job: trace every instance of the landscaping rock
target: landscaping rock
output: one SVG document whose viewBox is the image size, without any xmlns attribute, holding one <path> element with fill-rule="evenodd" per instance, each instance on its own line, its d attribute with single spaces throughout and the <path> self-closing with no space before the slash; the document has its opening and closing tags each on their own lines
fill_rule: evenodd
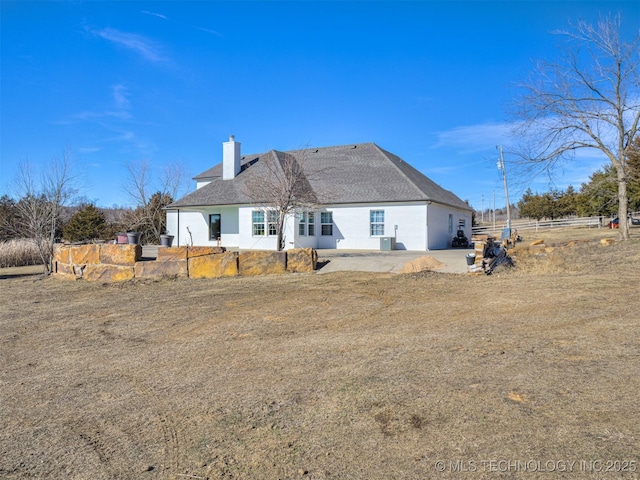
<svg viewBox="0 0 640 480">
<path fill-rule="evenodd" d="M 159 247 L 157 253 L 157 260 L 164 260 L 168 261 L 171 260 L 176 261 L 187 260 L 187 247 Z"/>
<path fill-rule="evenodd" d="M 213 278 L 238 275 L 238 252 L 225 252 L 211 255 L 191 257 L 188 260 L 188 274 L 190 278 Z"/>
<path fill-rule="evenodd" d="M 100 246 L 100 263 L 105 264 L 125 266 L 129 266 L 133 267 L 142 257 L 142 246 L 139 244 L 134 245 L 130 244 L 125 245 L 115 244 L 104 244 Z"/>
<path fill-rule="evenodd" d="M 245 276 L 250 276 L 272 274 L 281 274 L 286 272 L 286 266 L 287 256 L 286 252 L 258 251 L 248 251 L 239 253 L 239 274 Z"/>
<path fill-rule="evenodd" d="M 286 251 L 286 270 L 293 273 L 307 273 L 312 272 L 315 270 L 317 263 L 317 251 L 311 248 L 299 248 Z"/>
<path fill-rule="evenodd" d="M 76 276 L 75 273 L 73 265 L 70 265 L 65 263 L 59 262 L 55 262 L 54 265 L 54 273 L 62 276 L 69 275 Z"/>
<path fill-rule="evenodd" d="M 100 245 L 96 244 L 86 244 L 88 245 L 71 246 L 69 249 L 70 263 L 75 265 L 92 264 L 96 264 L 100 263 Z"/>
<path fill-rule="evenodd" d="M 136 262 L 134 268 L 135 277 L 140 278 L 187 277 L 188 275 L 188 264 L 186 258 L 186 248 L 185 250 L 185 259 L 181 260 L 167 260 L 145 261 Z"/>
<path fill-rule="evenodd" d="M 188 252 L 187 254 L 188 258 L 196 257 L 201 256 L 219 254 L 223 253 L 227 250 L 223 247 L 203 247 L 193 246 L 188 248 Z"/>
<path fill-rule="evenodd" d="M 122 266 L 114 265 L 100 264 L 98 265 L 87 265 L 84 271 L 83 278 L 88 281 L 92 281 L 113 282 L 130 280 L 134 278 L 134 266 Z M 140 247 L 140 245 L 114 245 L 112 246 L 133 247 Z"/>
<path fill-rule="evenodd" d="M 70 256 L 69 252 L 70 248 L 68 245 L 60 244 L 54 244 L 53 261 L 58 262 L 65 264 L 70 264 Z"/>
</svg>

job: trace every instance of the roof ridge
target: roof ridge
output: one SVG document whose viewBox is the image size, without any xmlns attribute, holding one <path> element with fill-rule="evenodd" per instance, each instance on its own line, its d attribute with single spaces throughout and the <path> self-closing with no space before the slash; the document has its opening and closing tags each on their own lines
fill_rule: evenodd
<svg viewBox="0 0 640 480">
<path fill-rule="evenodd" d="M 301 148 L 290 150 L 284 151 L 284 153 L 303 152 L 303 151 L 318 150 L 335 149 L 346 148 L 351 147 L 352 148 L 360 146 L 369 145 L 375 145 L 375 142 L 362 142 L 360 143 L 349 143 L 342 145 L 332 145 L 320 147 L 315 147 Z"/>
<path fill-rule="evenodd" d="M 384 157 L 388 159 L 396 170 L 417 190 L 425 199 L 430 200 L 429 196 L 419 187 L 415 183 L 396 163 L 390 156 L 394 156 L 407 165 L 410 165 L 398 156 L 386 151 L 376 144 L 374 142 L 373 145 Z"/>
</svg>

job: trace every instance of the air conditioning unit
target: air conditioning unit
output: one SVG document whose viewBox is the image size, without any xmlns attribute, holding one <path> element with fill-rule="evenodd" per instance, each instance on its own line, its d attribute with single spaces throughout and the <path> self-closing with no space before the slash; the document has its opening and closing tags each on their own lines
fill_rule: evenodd
<svg viewBox="0 0 640 480">
<path fill-rule="evenodd" d="M 383 251 L 388 251 L 395 250 L 395 244 L 396 240 L 395 237 L 380 237 L 380 250 Z"/>
</svg>

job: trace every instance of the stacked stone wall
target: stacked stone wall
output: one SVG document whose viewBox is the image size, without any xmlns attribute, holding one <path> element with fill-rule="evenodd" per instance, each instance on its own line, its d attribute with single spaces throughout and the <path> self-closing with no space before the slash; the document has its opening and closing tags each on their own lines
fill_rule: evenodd
<svg viewBox="0 0 640 480">
<path fill-rule="evenodd" d="M 306 272 L 315 270 L 317 263 L 317 252 L 310 248 L 293 249 L 286 252 L 254 251 L 242 252 L 229 252 L 223 247 L 159 247 L 157 258 L 153 260 L 142 260 L 142 249 L 141 245 L 113 244 L 59 245 L 54 249 L 54 276 L 59 279 L 98 281 L 106 282 L 130 280 L 136 278 L 215 278 L 241 275 L 246 276 Z"/>
</svg>

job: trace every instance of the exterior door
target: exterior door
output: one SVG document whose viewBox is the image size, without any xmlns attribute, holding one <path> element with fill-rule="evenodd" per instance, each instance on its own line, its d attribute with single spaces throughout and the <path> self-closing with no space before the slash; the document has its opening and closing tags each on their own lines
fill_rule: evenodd
<svg viewBox="0 0 640 480">
<path fill-rule="evenodd" d="M 221 238 L 221 214 L 209 214 L 209 240 L 216 241 Z"/>
</svg>

